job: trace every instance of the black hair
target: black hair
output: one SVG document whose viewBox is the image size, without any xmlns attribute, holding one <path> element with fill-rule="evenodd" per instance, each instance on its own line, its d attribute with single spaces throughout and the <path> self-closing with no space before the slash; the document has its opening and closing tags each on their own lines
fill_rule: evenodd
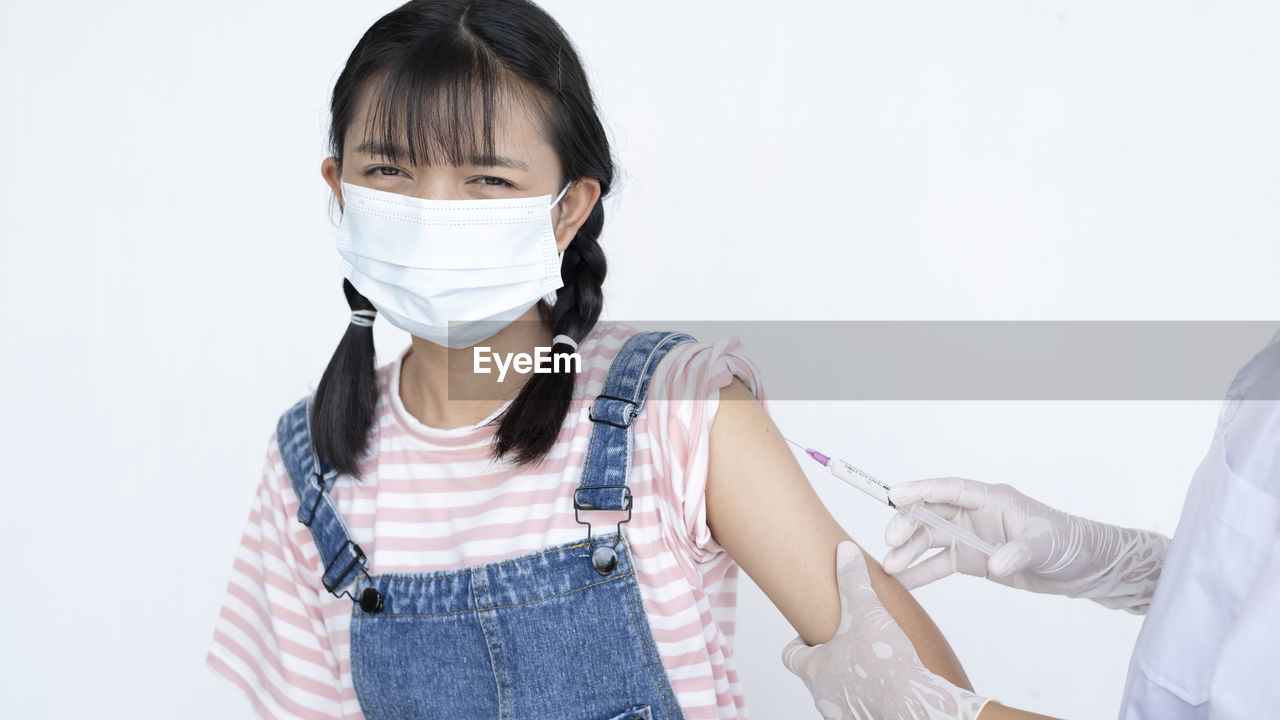
<svg viewBox="0 0 1280 720">
<path fill-rule="evenodd" d="M 388 151 L 400 144 L 402 118 L 409 162 L 461 164 L 467 159 L 494 155 L 493 122 L 499 109 L 507 100 L 531 109 L 561 161 L 561 188 L 570 179 L 589 177 L 599 181 L 601 199 L 609 192 L 615 167 L 580 59 L 558 22 L 529 0 L 411 0 L 376 21 L 358 41 L 335 84 L 331 102 L 330 153 L 342 168 L 345 133 L 361 108 L 363 90 L 369 92 L 371 115 L 365 121 Z M 336 470 L 358 477 L 357 462 L 367 451 L 378 395 L 372 327 L 349 325 L 318 385 L 313 402 L 311 434 L 317 451 Z M 556 333 L 581 341 L 592 330 L 601 313 L 606 262 L 598 241 L 605 220 L 601 201 L 597 201 L 564 253 L 561 271 L 563 282 L 553 307 L 539 300 L 539 317 Z M 534 373 L 500 417 L 491 453 L 499 458 L 513 453 L 518 464 L 537 462 L 552 448 L 571 404 L 576 372 Z M 343 290 L 352 311 L 374 308 L 346 279 Z M 481 119 L 480 137 L 476 137 L 476 117 Z"/>
</svg>

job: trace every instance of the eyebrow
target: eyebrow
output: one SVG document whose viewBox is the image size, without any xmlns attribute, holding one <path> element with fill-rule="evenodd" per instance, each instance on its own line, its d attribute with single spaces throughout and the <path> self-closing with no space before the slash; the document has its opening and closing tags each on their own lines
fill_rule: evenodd
<svg viewBox="0 0 1280 720">
<path fill-rule="evenodd" d="M 499 155 L 491 155 L 481 154 L 474 155 L 468 159 L 466 164 L 479 167 L 504 167 L 526 171 L 530 170 L 529 166 L 520 160 Z M 355 148 L 356 152 L 368 155 L 395 158 L 408 157 L 407 149 L 399 145 L 388 145 L 379 141 L 366 141 L 361 143 Z"/>
</svg>

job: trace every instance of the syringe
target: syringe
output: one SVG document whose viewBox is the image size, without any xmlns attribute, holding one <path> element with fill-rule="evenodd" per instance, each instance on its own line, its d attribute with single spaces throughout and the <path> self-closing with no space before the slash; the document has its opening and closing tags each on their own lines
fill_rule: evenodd
<svg viewBox="0 0 1280 720">
<path fill-rule="evenodd" d="M 956 540 L 989 556 L 995 551 L 995 547 L 968 531 L 943 518 L 924 506 L 923 502 L 918 502 L 906 507 L 896 506 L 889 498 L 890 486 L 843 460 L 835 459 L 810 448 L 805 448 L 797 443 L 787 439 L 820 464 L 828 468 L 831 474 L 911 519 L 945 533 Z"/>
</svg>

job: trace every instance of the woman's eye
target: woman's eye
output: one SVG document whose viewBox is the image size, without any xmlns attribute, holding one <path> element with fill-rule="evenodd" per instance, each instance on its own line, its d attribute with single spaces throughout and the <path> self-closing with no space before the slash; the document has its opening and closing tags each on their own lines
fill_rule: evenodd
<svg viewBox="0 0 1280 720">
<path fill-rule="evenodd" d="M 369 169 L 365 174 L 368 176 L 376 175 L 387 177 L 393 177 L 401 174 L 399 169 L 391 166 L 377 166 Z"/>
<path fill-rule="evenodd" d="M 483 176 L 477 179 L 483 185 L 487 185 L 495 187 L 513 187 L 512 184 L 504 179 L 492 176 Z"/>
</svg>

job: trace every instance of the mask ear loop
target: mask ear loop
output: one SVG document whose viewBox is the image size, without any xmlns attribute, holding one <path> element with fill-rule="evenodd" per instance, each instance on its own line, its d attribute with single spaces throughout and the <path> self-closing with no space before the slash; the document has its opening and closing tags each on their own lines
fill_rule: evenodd
<svg viewBox="0 0 1280 720">
<path fill-rule="evenodd" d="M 575 183 L 572 179 L 564 187 L 553 201 L 549 207 L 549 210 L 554 208 L 570 187 Z M 559 252 L 558 255 L 561 262 L 563 261 L 563 252 Z"/>
<path fill-rule="evenodd" d="M 570 180 L 565 186 L 556 197 L 553 201 L 549 207 L 549 210 L 555 207 L 555 206 L 573 184 L 574 181 Z"/>
<path fill-rule="evenodd" d="M 565 186 L 556 197 L 549 207 L 549 211 L 555 207 L 570 187 L 575 183 L 572 179 Z M 554 307 L 557 299 L 557 291 L 553 290 L 542 297 L 550 305 Z M 557 251 L 558 261 L 558 265 L 563 266 L 563 251 Z"/>
</svg>

